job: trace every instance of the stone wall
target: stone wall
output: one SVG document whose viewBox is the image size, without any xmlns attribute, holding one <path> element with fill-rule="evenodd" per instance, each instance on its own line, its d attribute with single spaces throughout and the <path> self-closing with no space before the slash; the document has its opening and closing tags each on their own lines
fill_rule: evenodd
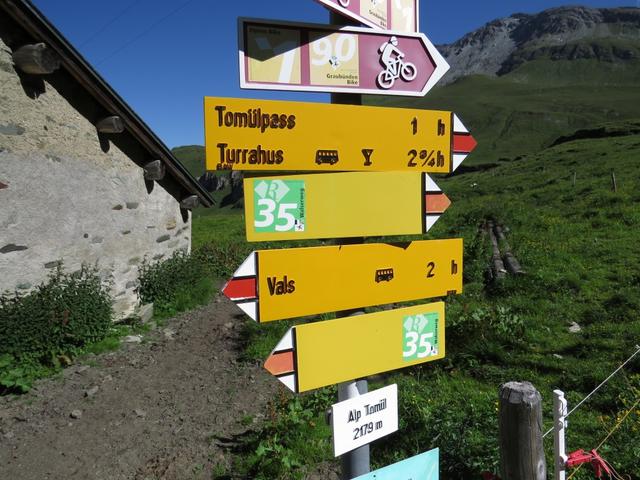
<svg viewBox="0 0 640 480">
<path fill-rule="evenodd" d="M 7 290 L 25 292 L 46 280 L 49 273 L 61 263 L 67 272 L 78 270 L 82 263 L 97 265 L 104 280 L 109 283 L 117 316 L 121 318 L 132 313 L 138 302 L 136 294 L 138 267 L 144 258 L 156 260 L 168 257 L 177 249 L 190 250 L 191 219 L 183 219 L 178 202 L 157 184 L 149 194 L 141 168 L 111 142 L 106 154 L 94 126 L 59 93 L 60 87 L 44 82 L 44 92 L 32 98 L 14 68 L 9 48 L 0 39 L 0 292 Z"/>
</svg>

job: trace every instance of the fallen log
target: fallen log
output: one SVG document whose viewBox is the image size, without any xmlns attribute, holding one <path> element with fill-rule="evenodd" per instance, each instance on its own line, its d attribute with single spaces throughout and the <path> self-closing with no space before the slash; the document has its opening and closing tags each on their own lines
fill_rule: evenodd
<svg viewBox="0 0 640 480">
<path fill-rule="evenodd" d="M 503 228 L 499 225 L 494 225 L 493 230 L 498 238 L 502 243 L 503 251 L 504 251 L 503 258 L 503 262 L 507 269 L 509 273 L 516 275 L 525 274 L 522 268 L 517 259 L 513 254 L 504 234 Z"/>
<path fill-rule="evenodd" d="M 492 245 L 493 250 L 492 261 L 492 266 L 494 278 L 498 280 L 501 280 L 505 278 L 507 271 L 506 269 L 500 253 L 498 241 L 494 232 L 494 224 L 490 221 L 487 228 L 488 232 Z"/>
</svg>

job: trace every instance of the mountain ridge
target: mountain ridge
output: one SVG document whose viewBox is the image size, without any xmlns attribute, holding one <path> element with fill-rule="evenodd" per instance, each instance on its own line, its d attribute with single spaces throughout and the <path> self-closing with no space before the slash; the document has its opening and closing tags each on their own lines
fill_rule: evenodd
<svg viewBox="0 0 640 480">
<path fill-rule="evenodd" d="M 455 42 L 437 47 L 452 67 L 441 84 L 453 83 L 460 78 L 475 74 L 502 76 L 511 72 L 524 63 L 542 57 L 555 60 L 594 59 L 608 62 L 640 60 L 640 9 L 633 7 L 605 8 L 592 8 L 580 6 L 565 6 L 545 10 L 536 14 L 517 13 L 510 16 L 494 20 L 467 34 Z"/>
</svg>

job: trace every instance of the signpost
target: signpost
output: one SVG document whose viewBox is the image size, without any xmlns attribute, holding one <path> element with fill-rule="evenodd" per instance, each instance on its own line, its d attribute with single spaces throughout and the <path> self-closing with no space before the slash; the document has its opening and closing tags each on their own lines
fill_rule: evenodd
<svg viewBox="0 0 640 480">
<path fill-rule="evenodd" d="M 428 175 L 409 172 L 369 173 L 351 173 L 335 173 L 323 175 L 304 175 L 250 178 L 244 180 L 244 196 L 246 231 L 248 241 L 268 241 L 390 235 L 425 234 L 435 223 L 450 204 L 449 200 Z"/>
<path fill-rule="evenodd" d="M 414 33 L 419 31 L 418 22 L 419 24 L 418 0 L 315 0 L 330 9 L 358 22 L 373 28 L 385 30 L 395 30 L 410 33 Z"/>
<path fill-rule="evenodd" d="M 356 477 L 354 480 L 439 480 L 439 450 L 437 448 L 424 453 L 364 475 Z"/>
<path fill-rule="evenodd" d="M 443 301 L 405 308 L 294 326 L 285 334 L 265 362 L 265 368 L 294 392 L 303 392 L 351 380 L 444 358 L 445 352 L 445 314 Z"/>
<path fill-rule="evenodd" d="M 334 404 L 331 411 L 331 421 L 333 434 L 334 456 L 339 456 L 392 433 L 398 430 L 398 414 L 397 385 L 393 384 L 383 388 Z"/>
<path fill-rule="evenodd" d="M 450 67 L 425 34 L 375 30 L 359 27 L 344 27 L 253 19 L 240 19 L 240 80 L 242 88 L 277 90 L 416 96 L 423 96 L 439 81 Z"/>
<path fill-rule="evenodd" d="M 417 241 L 400 244 L 363 244 L 283 249 L 260 250 L 251 253 L 223 288 L 223 293 L 258 323 L 392 303 L 444 296 L 462 291 L 462 264 L 463 250 L 462 239 L 441 240 Z"/>
<path fill-rule="evenodd" d="M 239 62 L 241 87 L 250 89 L 331 92 L 333 105 L 238 99 L 205 98 L 206 169 L 212 170 L 287 171 L 284 175 L 244 179 L 247 238 L 250 242 L 340 237 L 337 246 L 253 251 L 223 288 L 223 292 L 255 321 L 265 322 L 337 311 L 337 319 L 294 326 L 285 334 L 265 362 L 265 368 L 295 393 L 337 384 L 339 401 L 332 409 L 335 456 L 342 456 L 342 478 L 365 480 L 439 480 L 437 449 L 370 473 L 368 443 L 398 430 L 397 385 L 366 394 L 366 376 L 444 358 L 445 350 L 445 314 L 443 301 L 369 314 L 360 312 L 364 307 L 443 296 L 462 291 L 462 239 L 407 242 L 403 244 L 349 244 L 350 239 L 367 236 L 417 234 L 426 233 L 451 203 L 426 173 L 453 173 L 477 144 L 455 113 L 339 104 L 361 104 L 361 94 L 424 96 L 450 67 L 426 36 L 418 32 L 419 0 L 315 0 L 331 10 L 331 23 L 361 22 L 369 27 L 319 25 L 254 19 L 239 19 Z M 329 171 L 324 175 L 293 175 L 297 172 Z"/>
<path fill-rule="evenodd" d="M 405 171 L 437 173 L 452 173 L 475 147 L 477 143 L 455 113 L 451 112 L 382 107 L 205 97 L 205 141 L 207 170 L 232 169 L 236 170 L 291 171 Z"/>
</svg>

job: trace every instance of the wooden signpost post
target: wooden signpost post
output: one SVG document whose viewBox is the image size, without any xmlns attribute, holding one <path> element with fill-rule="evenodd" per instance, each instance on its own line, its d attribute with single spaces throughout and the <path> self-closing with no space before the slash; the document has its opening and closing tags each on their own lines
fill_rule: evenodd
<svg viewBox="0 0 640 480">
<path fill-rule="evenodd" d="M 431 228 L 449 206 L 451 202 L 428 175 L 409 172 L 374 172 L 370 173 L 352 172 L 320 175 L 302 175 L 244 179 L 244 199 L 247 241 L 269 241 L 371 236 L 423 234 Z"/>
<path fill-rule="evenodd" d="M 240 80 L 242 88 L 257 89 L 413 96 L 424 96 L 442 77 L 450 67 L 425 34 L 374 30 L 369 28 L 345 27 L 254 19 L 240 19 Z"/>
<path fill-rule="evenodd" d="M 205 145 L 208 171 L 225 169 L 273 171 L 404 171 L 438 173 L 452 173 L 476 146 L 476 141 L 458 117 L 453 112 L 345 105 L 205 97 Z"/>
<path fill-rule="evenodd" d="M 222 292 L 253 319 L 261 323 L 316 314 L 443 296 L 462 292 L 462 260 L 463 248 L 461 239 L 418 241 L 401 244 L 364 244 L 284 249 L 259 250 L 251 253 L 223 288 Z"/>
</svg>

